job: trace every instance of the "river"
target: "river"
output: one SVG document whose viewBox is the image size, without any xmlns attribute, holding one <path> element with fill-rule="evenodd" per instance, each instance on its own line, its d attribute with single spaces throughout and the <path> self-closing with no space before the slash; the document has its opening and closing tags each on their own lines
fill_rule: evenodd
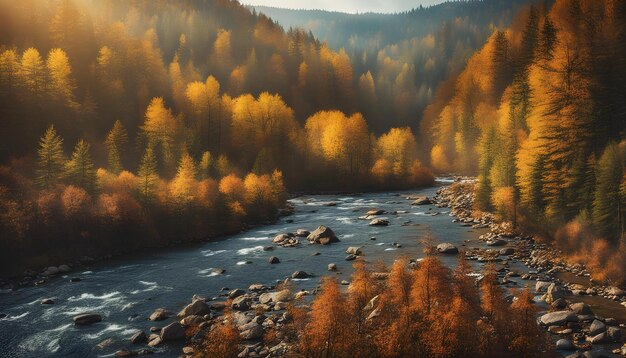
<svg viewBox="0 0 626 358">
<path fill-rule="evenodd" d="M 348 195 L 325 195 L 303 196 L 290 200 L 296 209 L 293 215 L 279 219 L 275 224 L 260 227 L 213 242 L 173 249 L 161 250 L 95 264 L 56 278 L 43 285 L 0 292 L 0 313 L 7 315 L 0 322 L 0 357 L 111 357 L 117 349 L 130 346 L 129 337 L 139 329 L 148 333 L 151 326 L 163 326 L 162 322 L 151 322 L 146 319 L 156 308 L 162 307 L 176 312 L 189 302 L 194 294 L 217 298 L 223 287 L 246 289 L 252 283 L 272 284 L 283 280 L 297 270 L 307 271 L 316 277 L 295 281 L 298 287 L 311 290 L 317 286 L 320 276 L 328 274 L 327 265 L 334 262 L 339 266 L 339 280 L 349 280 L 352 263 L 344 261 L 347 246 L 362 246 L 365 260 L 372 263 L 381 260 L 388 264 L 401 254 L 414 259 L 422 256 L 419 240 L 428 232 L 441 242 L 450 242 L 462 248 L 466 240 L 473 240 L 472 246 L 484 246 L 475 239 L 487 229 L 475 230 L 452 222 L 448 209 L 431 206 L 413 206 L 405 197 L 410 194 L 434 196 L 439 186 L 450 183 L 448 179 L 439 179 L 436 186 L 419 190 Z M 263 247 L 274 245 L 270 242 L 276 234 L 290 232 L 302 228 L 313 231 L 318 225 L 326 225 L 335 231 L 342 242 L 325 246 L 305 244 L 295 248 L 276 247 L 274 251 L 263 251 Z M 370 209 L 383 209 L 388 212 L 407 211 L 402 214 L 382 216 L 390 221 L 389 227 L 373 227 L 358 218 Z M 84 327 L 74 326 L 71 317 L 84 311 L 102 314 L 102 322 Z M 176 357 L 180 355 L 180 345 L 165 344 L 156 348 L 159 357 Z M 447 265 L 455 266 L 457 256 L 441 256 Z M 97 348 L 98 343 L 112 338 L 114 343 L 103 349 Z M 56 304 L 44 306 L 40 303 L 43 298 L 52 298 Z M 270 256 L 277 256 L 281 263 L 272 265 L 267 262 Z M 213 267 L 225 269 L 225 274 L 217 275 L 212 272 Z M 70 278 L 80 278 L 81 282 L 70 282 Z M 332 201 L 337 206 L 327 206 Z"/>
</svg>

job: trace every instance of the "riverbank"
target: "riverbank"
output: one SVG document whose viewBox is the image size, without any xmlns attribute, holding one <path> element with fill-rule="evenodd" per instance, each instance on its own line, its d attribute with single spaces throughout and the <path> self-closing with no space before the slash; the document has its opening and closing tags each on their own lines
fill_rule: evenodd
<svg viewBox="0 0 626 358">
<path fill-rule="evenodd" d="M 593 281 L 590 274 L 583 264 L 570 264 L 561 252 L 548 243 L 536 242 L 532 233 L 520 232 L 513 229 L 511 223 L 498 222 L 492 213 L 475 212 L 473 204 L 475 181 L 466 181 L 439 189 L 436 199 L 437 205 L 450 208 L 452 214 L 460 224 L 475 227 L 488 227 L 490 231 L 478 238 L 491 246 L 497 246 L 515 242 L 514 253 L 507 259 L 502 260 L 494 250 L 481 250 L 471 249 L 466 252 L 467 259 L 501 263 L 501 282 L 510 287 L 510 277 L 520 277 L 519 272 L 512 268 L 517 260 L 533 270 L 521 275 L 521 279 L 527 282 L 524 286 L 530 287 L 537 295 L 536 300 L 542 313 L 537 322 L 548 331 L 556 342 L 555 347 L 557 351 L 572 358 L 582 356 L 600 356 L 604 354 L 616 354 L 626 356 L 626 345 L 622 345 L 626 323 L 626 291 L 618 287 L 601 285 Z"/>
<path fill-rule="evenodd" d="M 484 264 L 493 263 L 499 271 L 500 284 L 509 289 L 529 285 L 534 288 L 545 273 L 525 266 L 524 261 L 539 244 L 533 238 L 514 235 L 488 216 L 475 218 L 460 213 L 461 207 L 472 208 L 470 191 L 446 195 L 447 186 L 412 191 L 342 196 L 307 196 L 290 200 L 296 209 L 293 216 L 282 218 L 276 224 L 252 229 L 248 232 L 196 247 L 156 251 L 143 257 L 135 256 L 126 260 L 89 265 L 86 269 L 58 276 L 48 284 L 2 293 L 0 317 L 0 346 L 7 347 L 7 352 L 26 357 L 36 357 L 48 354 L 71 356 L 90 356 L 136 354 L 152 351 L 163 357 L 177 357 L 182 352 L 201 349 L 201 338 L 222 324 L 225 311 L 231 311 L 240 340 L 240 354 L 247 350 L 248 356 L 279 356 L 295 342 L 287 337 L 269 340 L 263 339 L 287 332 L 291 321 L 285 308 L 292 304 L 306 306 L 315 293 L 321 276 L 333 275 L 348 289 L 351 279 L 353 259 L 357 257 L 375 266 L 381 261 L 390 266 L 398 257 L 407 257 L 407 267 L 418 265 L 423 254 L 419 239 L 431 235 L 465 252 L 474 273 L 480 273 Z M 330 227 L 339 241 L 326 245 L 309 243 L 306 230 L 313 232 L 320 225 Z M 492 226 L 497 227 L 505 246 L 489 246 Z M 440 254 L 439 259 L 450 269 L 457 264 L 458 254 Z M 157 309 L 170 312 L 157 321 L 148 320 Z M 80 322 L 94 322 L 87 326 L 71 324 L 73 318 L 85 313 L 96 315 L 76 318 Z M 379 269 L 375 279 L 383 283 L 387 273 Z M 190 304 L 199 309 L 178 315 Z M 596 315 L 610 316 L 590 305 Z M 541 302 L 540 309 L 548 311 L 551 307 Z M 130 342 L 135 333 L 139 343 Z M 313 242 L 326 242 L 320 237 Z M 81 282 L 70 282 L 79 277 Z"/>
<path fill-rule="evenodd" d="M 281 218 L 293 214 L 293 207 L 287 201 L 284 207 L 277 210 L 272 220 L 260 222 L 242 222 L 239 226 L 225 225 L 213 228 L 212 232 L 202 237 L 181 237 L 169 240 L 160 240 L 163 242 L 131 249 L 120 247 L 111 251 L 96 251 L 88 249 L 79 254 L 69 255 L 61 249 L 58 254 L 50 254 L 45 257 L 29 258 L 20 261 L 21 265 L 10 272 L 0 276 L 0 290 L 13 290 L 33 285 L 43 285 L 49 280 L 58 276 L 67 275 L 94 264 L 134 256 L 139 256 L 155 250 L 162 250 L 203 243 L 219 241 L 225 237 L 250 230 L 257 227 L 274 223 Z"/>
</svg>

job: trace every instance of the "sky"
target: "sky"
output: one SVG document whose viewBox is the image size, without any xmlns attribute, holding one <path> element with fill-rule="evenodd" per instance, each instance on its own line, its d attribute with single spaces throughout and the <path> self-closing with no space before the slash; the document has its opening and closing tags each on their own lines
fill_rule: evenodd
<svg viewBox="0 0 626 358">
<path fill-rule="evenodd" d="M 258 5 L 292 9 L 318 9 L 351 13 L 375 12 L 382 13 L 391 13 L 409 10 L 418 7 L 421 5 L 427 6 L 443 2 L 443 0 L 240 0 L 241 3 L 247 5 Z"/>
</svg>

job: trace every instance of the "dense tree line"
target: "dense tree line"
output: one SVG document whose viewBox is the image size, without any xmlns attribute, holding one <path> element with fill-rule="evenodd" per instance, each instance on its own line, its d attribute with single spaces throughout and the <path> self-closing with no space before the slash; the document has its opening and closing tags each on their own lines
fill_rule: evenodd
<svg viewBox="0 0 626 358">
<path fill-rule="evenodd" d="M 409 128 L 392 129 L 379 138 L 373 135 L 364 116 L 354 110 L 355 91 L 350 60 L 344 51 L 335 52 L 300 30 L 287 32 L 263 16 L 253 14 L 234 1 L 85 1 L 81 0 L 0 2 L 0 9 L 12 18 L 3 24 L 0 36 L 0 157 L 3 163 L 0 173 L 0 229 L 4 271 L 16 264 L 42 264 L 88 253 L 93 256 L 182 240 L 204 238 L 241 229 L 247 224 L 270 220 L 284 204 L 286 185 L 292 190 L 351 190 L 408 187 L 432 183 L 432 173 L 418 161 L 417 141 Z"/>
<path fill-rule="evenodd" d="M 571 251 L 594 250 L 587 261 L 591 266 L 603 261 L 601 277 L 622 280 L 626 251 L 625 233 L 626 173 L 624 169 L 626 162 L 626 102 L 624 98 L 626 71 L 626 30 L 623 20 L 626 10 L 624 2 L 610 1 L 559 0 L 550 8 L 533 7 L 521 14 L 510 29 L 494 33 L 484 48 L 472 57 L 466 69 L 458 78 L 452 98 L 437 106 L 438 118 L 434 127 L 434 147 L 431 153 L 432 164 L 440 171 L 455 170 L 468 173 L 478 173 L 480 180 L 477 190 L 478 209 L 495 210 L 505 219 L 545 229 L 547 235 L 555 235 Z M 605 240 L 608 244 L 597 244 L 597 240 Z"/>
<path fill-rule="evenodd" d="M 333 49 L 344 49 L 351 61 L 356 89 L 358 109 L 369 119 L 371 128 L 379 134 L 394 126 L 410 126 L 417 130 L 420 125 L 420 115 L 435 98 L 441 82 L 461 72 L 470 56 L 483 45 L 495 29 L 508 26 L 515 14 L 530 3 L 541 3 L 545 1 L 513 0 L 488 0 L 484 1 L 449 1 L 428 7 L 420 7 L 408 12 L 396 14 L 347 14 L 313 10 L 291 10 L 263 7 L 254 7 L 261 13 L 266 14 L 284 26 L 296 28 L 303 27 L 312 31 L 316 37 L 325 42 Z M 424 127 L 431 126 L 429 121 Z M 428 149 L 426 144 L 421 149 Z"/>
</svg>

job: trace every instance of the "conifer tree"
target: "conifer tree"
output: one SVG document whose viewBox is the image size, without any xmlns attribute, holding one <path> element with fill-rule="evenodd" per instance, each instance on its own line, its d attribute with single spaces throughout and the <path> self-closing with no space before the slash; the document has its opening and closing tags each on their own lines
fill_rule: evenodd
<svg viewBox="0 0 626 358">
<path fill-rule="evenodd" d="M 54 126 L 50 126 L 40 140 L 38 152 L 38 156 L 37 183 L 43 188 L 49 188 L 58 182 L 59 179 L 62 175 L 66 159 L 63 152 L 63 140 L 57 133 Z"/>
<path fill-rule="evenodd" d="M 609 240 L 614 240 L 618 238 L 620 233 L 620 184 L 623 174 L 622 172 L 623 164 L 616 144 L 610 143 L 606 148 L 603 154 L 598 161 L 596 172 L 596 189 L 594 198 L 592 215 L 594 224 L 599 233 Z"/>
<path fill-rule="evenodd" d="M 109 169 L 111 173 L 118 174 L 124 169 L 121 161 L 122 147 L 127 143 L 128 139 L 126 130 L 122 124 L 118 119 L 111 130 L 108 134 L 105 140 L 105 144 L 107 151 L 107 155 L 108 159 Z"/>
<path fill-rule="evenodd" d="M 141 162 L 138 172 L 138 179 L 139 187 L 138 185 L 139 192 L 144 203 L 150 202 L 153 197 L 158 178 L 156 157 L 152 148 L 148 147 L 146 150 Z"/>
<path fill-rule="evenodd" d="M 89 192 L 93 192 L 96 186 L 96 170 L 90 152 L 90 146 L 85 140 L 80 140 L 75 147 L 74 151 L 70 160 L 66 165 L 66 174 L 71 182 Z"/>
</svg>

